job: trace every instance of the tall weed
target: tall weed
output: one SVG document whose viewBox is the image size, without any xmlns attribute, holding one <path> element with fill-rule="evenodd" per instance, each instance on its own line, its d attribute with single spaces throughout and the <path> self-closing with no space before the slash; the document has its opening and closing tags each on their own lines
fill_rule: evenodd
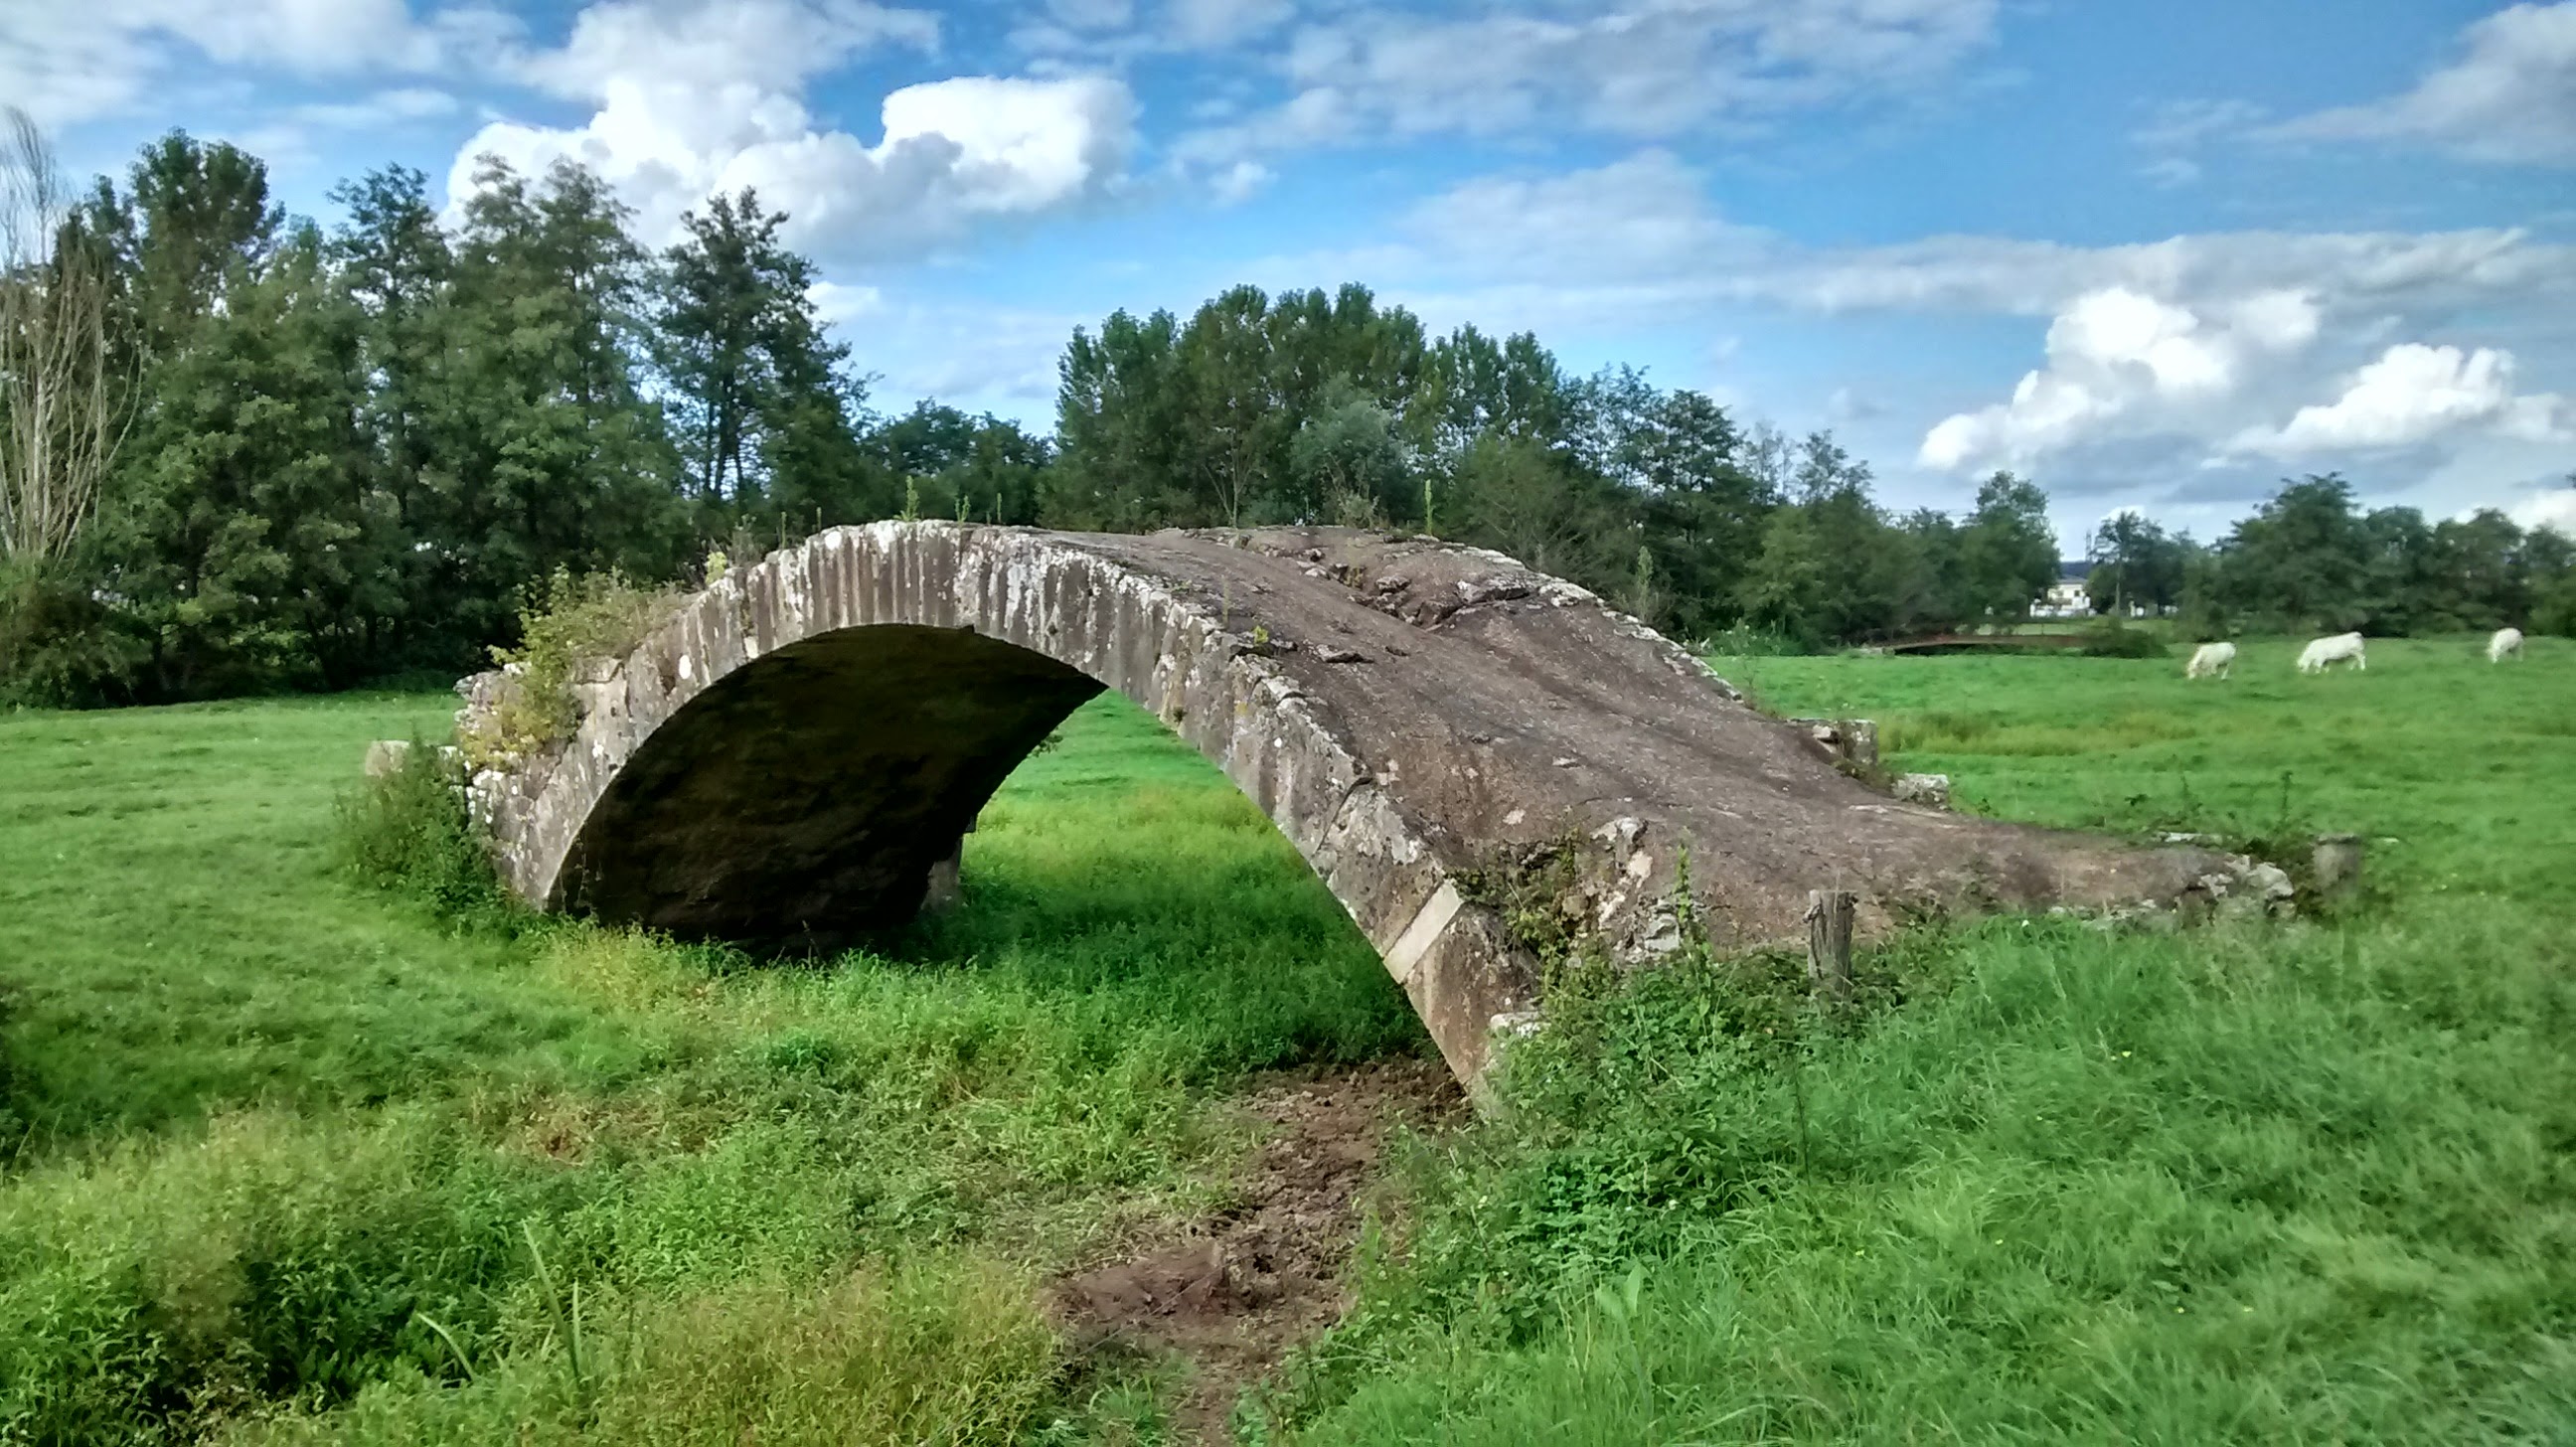
<svg viewBox="0 0 2576 1447">
<path fill-rule="evenodd" d="M 334 849 L 341 866 L 359 880 L 376 887 L 407 894 L 450 916 L 503 910 L 506 900 L 485 837 L 472 821 L 465 799 L 463 766 L 448 752 L 415 736 L 392 769 L 345 791 L 336 806 Z"/>
</svg>

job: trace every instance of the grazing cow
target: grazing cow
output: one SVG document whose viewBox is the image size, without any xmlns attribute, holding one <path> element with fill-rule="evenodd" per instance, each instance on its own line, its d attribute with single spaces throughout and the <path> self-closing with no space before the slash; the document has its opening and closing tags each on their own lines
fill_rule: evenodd
<svg viewBox="0 0 2576 1447">
<path fill-rule="evenodd" d="M 2492 664 L 2509 657 L 2521 659 L 2525 635 L 2517 628 L 2508 626 L 2500 629 L 2493 635 L 2487 649 L 2487 657 Z"/>
<path fill-rule="evenodd" d="M 2356 631 L 2317 639 L 2306 646 L 2297 660 L 2298 671 L 2304 674 L 2322 672 L 2335 663 L 2348 663 L 2356 669 L 2366 669 L 2363 635 Z"/>
<path fill-rule="evenodd" d="M 2186 669 L 2186 679 L 2210 677 L 2225 679 L 2231 676 L 2232 663 L 2236 655 L 2236 646 L 2231 642 L 2220 641 L 2201 644 L 2191 656 Z"/>
</svg>

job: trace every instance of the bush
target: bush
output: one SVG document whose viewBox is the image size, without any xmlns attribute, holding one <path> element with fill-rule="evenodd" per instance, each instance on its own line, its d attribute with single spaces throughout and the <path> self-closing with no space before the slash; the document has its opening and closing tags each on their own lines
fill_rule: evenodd
<svg viewBox="0 0 2576 1447">
<path fill-rule="evenodd" d="M 449 915 L 503 908 L 507 900 L 481 832 L 473 823 L 463 792 L 463 763 L 452 753 L 415 738 L 392 771 L 368 780 L 340 801 L 334 843 L 341 865 L 364 883 L 413 896 Z"/>
<path fill-rule="evenodd" d="M 517 649 L 494 648 L 494 661 L 517 670 L 516 680 L 481 724 L 458 741 L 474 766 L 569 740 L 580 719 L 571 686 L 584 663 L 622 658 L 671 615 L 681 600 L 677 591 L 637 586 L 615 571 L 576 575 L 559 566 L 540 590 L 534 590 L 520 613 L 522 641 Z"/>
<path fill-rule="evenodd" d="M 2081 650 L 2085 656 L 2119 658 L 2159 658 L 2167 656 L 2168 649 L 2164 640 L 2148 629 L 2134 627 L 2106 618 L 2085 629 L 2085 641 Z"/>
<path fill-rule="evenodd" d="M 107 608 L 64 569 L 46 564 L 0 566 L 0 705 L 79 707 L 126 701 L 140 654 L 133 641 L 114 630 Z"/>
<path fill-rule="evenodd" d="M 2535 601 L 2532 617 L 2532 633 L 2576 637 L 2576 574 L 2570 574 L 2541 591 Z"/>
<path fill-rule="evenodd" d="M 1805 641 L 1792 634 L 1780 630 L 1740 621 L 1705 640 L 1700 647 L 1701 653 L 1728 656 L 1803 656 L 1814 651 Z"/>
</svg>

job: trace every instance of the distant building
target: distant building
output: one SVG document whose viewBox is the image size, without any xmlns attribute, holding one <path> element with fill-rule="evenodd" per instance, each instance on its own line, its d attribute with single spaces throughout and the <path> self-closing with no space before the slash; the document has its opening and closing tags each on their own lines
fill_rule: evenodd
<svg viewBox="0 0 2576 1447">
<path fill-rule="evenodd" d="M 2059 577 L 2032 606 L 2032 616 L 2039 618 L 2068 619 L 2091 616 L 2092 605 L 2087 586 L 2090 564 L 2083 560 L 2060 560 Z"/>
</svg>

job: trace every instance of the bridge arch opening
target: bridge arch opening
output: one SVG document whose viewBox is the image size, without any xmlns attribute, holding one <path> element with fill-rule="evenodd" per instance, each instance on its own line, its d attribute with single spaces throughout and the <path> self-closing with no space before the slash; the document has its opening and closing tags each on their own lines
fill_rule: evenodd
<svg viewBox="0 0 2576 1447">
<path fill-rule="evenodd" d="M 1042 654 L 965 629 L 884 622 L 836 630 L 788 644 L 723 675 L 663 721 L 626 762 L 581 823 L 558 874 L 554 904 L 610 920 L 767 949 L 836 950 L 914 918 L 933 879 L 1005 777 L 1078 706 L 1102 690 L 1101 682 Z"/>
</svg>

